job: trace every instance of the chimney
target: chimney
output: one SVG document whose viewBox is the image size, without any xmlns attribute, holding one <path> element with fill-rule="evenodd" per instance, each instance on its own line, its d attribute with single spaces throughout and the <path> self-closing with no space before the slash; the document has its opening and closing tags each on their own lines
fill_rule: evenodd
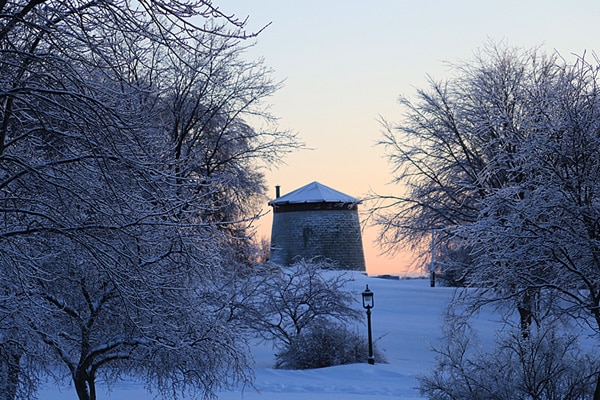
<svg viewBox="0 0 600 400">
<path fill-rule="evenodd" d="M 275 186 L 276 198 L 279 198 L 280 196 L 280 186 L 278 185 Z"/>
</svg>

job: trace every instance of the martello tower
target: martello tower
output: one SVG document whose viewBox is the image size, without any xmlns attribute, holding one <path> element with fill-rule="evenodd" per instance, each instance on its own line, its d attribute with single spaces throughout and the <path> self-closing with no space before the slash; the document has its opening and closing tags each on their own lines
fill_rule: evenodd
<svg viewBox="0 0 600 400">
<path fill-rule="evenodd" d="M 322 257 L 335 263 L 341 269 L 366 271 L 358 211 L 358 205 L 361 201 L 317 182 L 313 182 L 283 196 L 279 196 L 279 186 L 277 190 L 277 197 L 268 203 L 273 209 L 273 223 L 272 228 L 270 258 L 272 262 L 282 265 L 290 265 L 298 258 L 311 259 L 317 257 Z"/>
</svg>

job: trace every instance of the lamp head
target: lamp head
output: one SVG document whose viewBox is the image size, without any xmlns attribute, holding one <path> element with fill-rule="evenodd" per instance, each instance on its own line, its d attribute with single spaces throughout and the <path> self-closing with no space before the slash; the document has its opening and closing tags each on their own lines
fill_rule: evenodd
<svg viewBox="0 0 600 400">
<path fill-rule="evenodd" d="M 366 309 L 370 309 L 374 307 L 374 297 L 373 293 L 368 287 L 368 285 L 366 285 L 366 289 L 362 293 L 362 297 L 363 307 Z"/>
</svg>

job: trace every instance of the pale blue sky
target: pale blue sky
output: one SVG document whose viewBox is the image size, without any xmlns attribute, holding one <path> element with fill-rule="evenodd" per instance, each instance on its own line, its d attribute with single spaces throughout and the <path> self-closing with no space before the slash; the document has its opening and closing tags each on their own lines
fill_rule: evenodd
<svg viewBox="0 0 600 400">
<path fill-rule="evenodd" d="M 275 79 L 285 79 L 284 87 L 270 99 L 273 113 L 280 118 L 280 127 L 294 130 L 314 150 L 298 152 L 286 159 L 287 164 L 267 175 L 270 186 L 282 185 L 282 195 L 315 180 L 355 197 L 363 197 L 372 189 L 381 193 L 394 193 L 397 189 L 386 184 L 392 178 L 381 147 L 374 146 L 380 135 L 381 128 L 377 120 L 380 115 L 391 121 L 400 121 L 403 113 L 397 102 L 398 95 L 412 96 L 416 89 L 425 87 L 427 74 L 439 80 L 450 76 L 446 63 L 469 59 L 477 48 L 489 40 L 506 42 L 511 46 L 530 48 L 540 45 L 548 52 L 556 50 L 567 57 L 572 53 L 600 51 L 600 0 L 547 1 L 423 0 L 375 0 L 371 1 L 341 0 L 214 0 L 221 10 L 242 17 L 249 16 L 248 30 L 254 30 L 270 22 L 270 26 L 258 37 L 256 46 L 247 53 L 249 58 L 264 57 L 266 64 L 275 70 Z M 367 229 L 363 238 L 369 274 L 400 272 L 406 269 L 408 262 L 400 257 L 393 259 L 377 256 L 373 245 L 374 229 Z M 267 218 L 262 222 L 261 236 L 269 236 L 271 219 Z"/>
</svg>

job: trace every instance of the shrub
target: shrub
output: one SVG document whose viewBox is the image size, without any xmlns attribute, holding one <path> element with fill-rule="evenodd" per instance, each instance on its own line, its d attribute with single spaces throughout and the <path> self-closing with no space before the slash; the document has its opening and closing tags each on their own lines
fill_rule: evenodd
<svg viewBox="0 0 600 400">
<path fill-rule="evenodd" d="M 287 349 L 300 333 L 322 320 L 326 320 L 340 324 L 358 321 L 362 315 L 354 308 L 355 294 L 347 289 L 348 283 L 353 279 L 351 274 L 341 271 L 332 269 L 332 264 L 326 261 L 313 259 L 309 260 L 300 259 L 296 264 L 287 267 L 271 264 L 266 264 L 260 283 L 255 293 L 243 301 L 245 309 L 244 315 L 252 320 L 250 324 L 255 333 L 265 340 L 274 341 L 277 348 Z"/>
<path fill-rule="evenodd" d="M 447 332 L 446 343 L 435 350 L 437 354 L 437 364 L 430 374 L 418 377 L 420 393 L 431 400 L 451 400 L 455 399 L 468 400 L 490 399 L 501 400 L 526 399 L 555 400 L 583 400 L 595 398 L 593 392 L 600 366 L 600 361 L 596 354 L 584 352 L 576 335 L 562 333 L 554 326 L 544 326 L 540 329 L 533 330 L 528 337 L 524 338 L 521 329 L 516 329 L 498 338 L 495 347 L 490 351 L 485 351 L 477 342 L 475 333 L 466 324 L 454 326 Z"/>
<path fill-rule="evenodd" d="M 275 367 L 281 369 L 306 369 L 319 368 L 346 364 L 367 362 L 368 352 L 367 339 L 359 334 L 348 329 L 345 325 L 324 320 L 315 323 L 295 337 L 282 353 L 277 355 Z M 386 361 L 383 355 L 376 346 L 374 346 L 375 360 L 379 363 L 385 363 Z"/>
</svg>

